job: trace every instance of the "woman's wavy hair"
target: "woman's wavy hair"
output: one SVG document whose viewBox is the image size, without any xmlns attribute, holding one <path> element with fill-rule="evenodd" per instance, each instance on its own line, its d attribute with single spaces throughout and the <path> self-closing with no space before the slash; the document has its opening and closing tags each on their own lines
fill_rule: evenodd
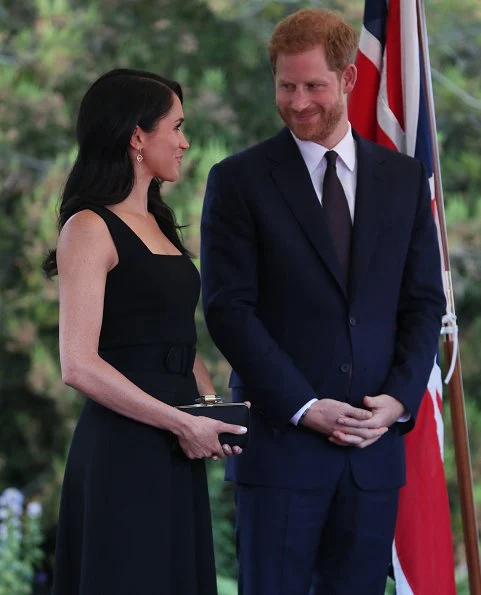
<svg viewBox="0 0 481 595">
<path fill-rule="evenodd" d="M 150 72 L 130 69 L 116 69 L 106 73 L 91 85 L 80 104 L 76 130 L 78 146 L 78 155 L 66 182 L 60 202 L 58 221 L 59 233 L 67 220 L 76 213 L 90 206 L 118 204 L 130 195 L 134 185 L 135 174 L 129 151 L 130 141 L 136 125 L 146 132 L 153 132 L 159 120 L 167 115 L 173 104 L 174 92 L 182 102 L 183 97 L 181 86 L 176 82 Z M 161 230 L 182 254 L 192 256 L 183 245 L 181 237 L 181 227 L 177 224 L 173 210 L 163 201 L 160 192 L 161 179 L 153 178 L 148 189 L 148 209 L 154 216 Z M 51 250 L 43 262 L 43 270 L 49 278 L 58 273 L 55 250 Z"/>
</svg>

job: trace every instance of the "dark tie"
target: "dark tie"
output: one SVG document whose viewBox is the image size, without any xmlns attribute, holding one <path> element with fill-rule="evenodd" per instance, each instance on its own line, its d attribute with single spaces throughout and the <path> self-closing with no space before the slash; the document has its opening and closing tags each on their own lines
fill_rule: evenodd
<svg viewBox="0 0 481 595">
<path fill-rule="evenodd" d="M 322 191 L 322 205 L 325 212 L 333 244 L 344 275 L 344 279 L 347 285 L 349 273 L 350 254 L 352 222 L 346 197 L 341 183 L 338 177 L 336 169 L 336 161 L 338 156 L 335 151 L 330 150 L 325 153 L 327 165 L 324 177 Z"/>
</svg>

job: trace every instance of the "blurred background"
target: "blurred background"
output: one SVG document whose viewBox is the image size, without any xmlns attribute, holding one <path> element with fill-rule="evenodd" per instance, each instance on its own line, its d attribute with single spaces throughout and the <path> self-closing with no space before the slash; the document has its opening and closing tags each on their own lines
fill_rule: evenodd
<svg viewBox="0 0 481 595">
<path fill-rule="evenodd" d="M 30 545 L 14 543 L 0 551 L 0 595 L 49 594 L 59 491 L 70 437 L 83 400 L 61 382 L 58 361 L 58 321 L 57 282 L 43 279 L 40 263 L 47 250 L 56 244 L 56 203 L 75 155 L 74 129 L 78 105 L 89 84 L 102 73 L 116 67 L 132 67 L 154 71 L 178 80 L 184 88 L 185 132 L 192 146 L 185 158 L 181 181 L 164 187 L 164 197 L 176 211 L 180 223 L 186 224 L 184 239 L 195 254 L 199 254 L 199 220 L 206 178 L 210 167 L 225 156 L 276 132 L 280 125 L 275 109 L 273 84 L 265 48 L 274 23 L 288 13 L 308 5 L 336 9 L 359 29 L 363 11 L 363 0 L 290 1 L 248 0 L 2 0 L 0 7 L 0 495 L 9 486 L 21 490 L 26 502 L 39 501 L 43 507 L 30 507 L 30 519 L 37 519 L 38 533 L 32 532 Z M 481 336 L 481 9 L 480 0 L 428 0 L 426 10 L 454 289 L 461 337 L 461 355 L 478 516 L 481 508 L 481 370 L 479 359 Z M 234 512 L 232 486 L 223 482 L 223 463 L 208 464 L 220 595 L 236 594 L 236 570 L 233 525 Z M 451 505 L 459 594 L 467 593 L 461 525 L 448 407 L 445 407 L 445 464 Z M 199 347 L 213 374 L 218 392 L 226 394 L 229 368 L 209 340 L 199 308 L 198 315 Z"/>
</svg>

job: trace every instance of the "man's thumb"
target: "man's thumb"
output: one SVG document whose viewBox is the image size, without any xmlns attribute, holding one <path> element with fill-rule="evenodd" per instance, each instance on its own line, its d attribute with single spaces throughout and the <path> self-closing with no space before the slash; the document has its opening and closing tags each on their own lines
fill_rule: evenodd
<svg viewBox="0 0 481 595">
<path fill-rule="evenodd" d="M 374 407 L 376 403 L 375 398 L 371 396 L 365 396 L 363 400 L 364 405 L 370 408 Z"/>
</svg>

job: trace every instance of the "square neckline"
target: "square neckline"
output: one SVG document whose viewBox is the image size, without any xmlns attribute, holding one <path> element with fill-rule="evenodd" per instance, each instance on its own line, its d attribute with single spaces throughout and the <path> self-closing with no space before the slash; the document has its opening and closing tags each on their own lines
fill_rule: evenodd
<svg viewBox="0 0 481 595">
<path fill-rule="evenodd" d="M 110 213 L 126 227 L 130 232 L 138 241 L 150 255 L 154 256 L 167 257 L 181 257 L 186 256 L 180 252 L 177 254 L 171 254 L 157 253 L 153 252 L 135 231 L 117 214 L 106 206 L 102 205 L 104 209 Z M 155 220 L 160 232 L 163 233 L 157 221 Z"/>
</svg>

